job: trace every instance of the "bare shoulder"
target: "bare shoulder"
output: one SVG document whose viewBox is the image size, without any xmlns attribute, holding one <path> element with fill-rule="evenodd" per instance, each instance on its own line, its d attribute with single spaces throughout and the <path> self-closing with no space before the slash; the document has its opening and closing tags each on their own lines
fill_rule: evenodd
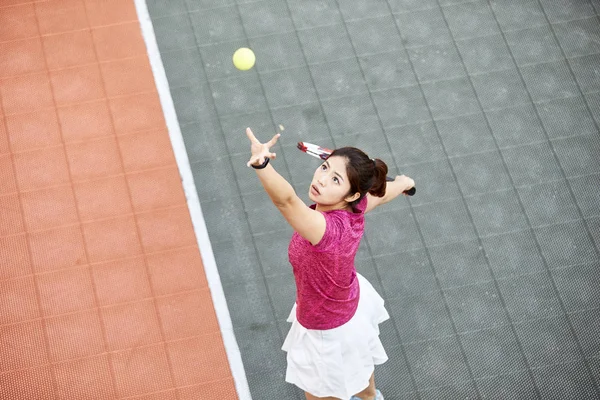
<svg viewBox="0 0 600 400">
<path fill-rule="evenodd" d="M 276 206 L 286 220 L 298 234 L 314 245 L 320 242 L 325 232 L 326 222 L 324 215 L 320 212 L 314 210 L 308 206 L 295 194 L 290 201 Z"/>
</svg>

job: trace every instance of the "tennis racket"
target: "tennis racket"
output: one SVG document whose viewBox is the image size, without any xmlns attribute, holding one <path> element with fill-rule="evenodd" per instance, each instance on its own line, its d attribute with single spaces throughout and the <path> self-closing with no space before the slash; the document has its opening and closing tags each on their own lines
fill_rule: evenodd
<svg viewBox="0 0 600 400">
<path fill-rule="evenodd" d="M 306 142 L 298 142 L 297 146 L 299 150 L 303 151 L 305 153 L 317 158 L 324 160 L 332 153 L 332 150 L 310 143 Z M 407 195 L 412 196 L 416 193 L 416 188 L 414 187 L 407 190 L 402 193 Z M 387 181 L 393 181 L 394 179 L 388 176 L 386 178 Z"/>
</svg>

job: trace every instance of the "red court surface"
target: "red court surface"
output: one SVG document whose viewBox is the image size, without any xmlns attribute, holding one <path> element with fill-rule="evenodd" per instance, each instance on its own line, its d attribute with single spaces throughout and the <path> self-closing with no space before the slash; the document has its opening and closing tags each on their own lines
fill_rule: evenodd
<svg viewBox="0 0 600 400">
<path fill-rule="evenodd" d="M 233 399 L 237 397 L 194 231 L 145 47 L 133 0 L 61 0 L 31 2 L 0 0 L 0 399 Z"/>
</svg>

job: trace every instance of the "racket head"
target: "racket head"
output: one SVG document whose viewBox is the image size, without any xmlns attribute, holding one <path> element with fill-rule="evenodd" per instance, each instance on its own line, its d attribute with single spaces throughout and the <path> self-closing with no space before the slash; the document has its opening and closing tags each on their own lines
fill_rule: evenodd
<svg viewBox="0 0 600 400">
<path fill-rule="evenodd" d="M 297 146 L 299 150 L 300 150 L 310 155 L 323 160 L 327 159 L 332 152 L 332 150 L 310 143 L 306 142 L 298 142 Z"/>
</svg>

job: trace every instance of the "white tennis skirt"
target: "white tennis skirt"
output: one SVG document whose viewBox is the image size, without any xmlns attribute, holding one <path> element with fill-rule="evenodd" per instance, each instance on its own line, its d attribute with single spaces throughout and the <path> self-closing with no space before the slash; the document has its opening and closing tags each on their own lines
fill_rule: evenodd
<svg viewBox="0 0 600 400">
<path fill-rule="evenodd" d="M 357 274 L 360 287 L 360 296 L 357 311 L 350 321 L 339 327 L 328 330 L 313 330 L 304 328 L 296 319 L 296 305 L 294 305 L 287 321 L 293 323 L 281 349 L 287 352 L 287 360 L 286 381 L 317 397 L 326 397 L 330 396 L 342 399 L 347 399 L 368 387 L 370 378 L 374 370 L 374 366 L 384 363 L 388 358 L 379 337 L 379 324 L 388 319 L 389 315 L 385 308 L 383 299 L 363 275 Z"/>
</svg>

